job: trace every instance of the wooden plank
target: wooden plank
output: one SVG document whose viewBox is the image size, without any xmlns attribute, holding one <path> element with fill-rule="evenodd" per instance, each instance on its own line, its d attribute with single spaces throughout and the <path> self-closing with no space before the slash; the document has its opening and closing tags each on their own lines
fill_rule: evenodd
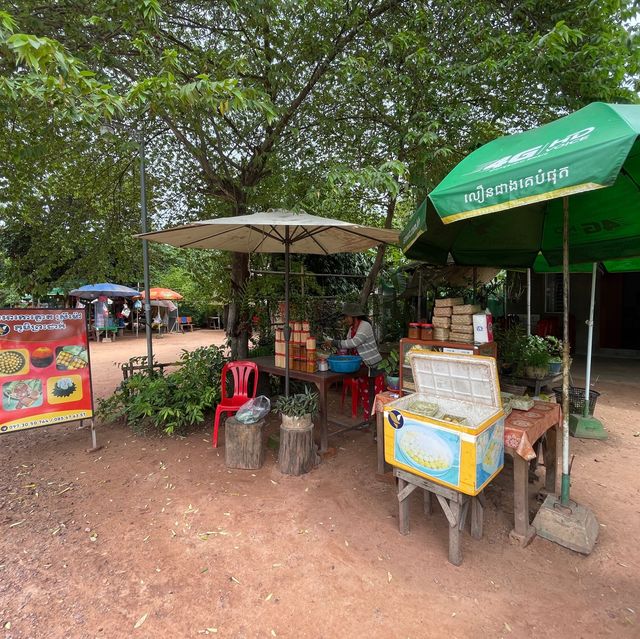
<svg viewBox="0 0 640 639">
<path fill-rule="evenodd" d="M 436 494 L 438 494 L 448 499 L 457 500 L 462 493 L 459 492 L 436 483 L 408 472 L 401 469 L 395 468 L 393 473 L 397 477 L 401 477 L 406 481 L 417 484 L 419 486 Z"/>
<path fill-rule="evenodd" d="M 471 536 L 475 539 L 481 539 L 483 534 L 483 524 L 484 502 L 484 497 L 482 493 L 472 499 L 471 514 Z"/>
<path fill-rule="evenodd" d="M 402 500 L 399 500 L 399 515 L 398 520 L 399 530 L 401 534 L 406 535 L 409 533 L 409 502 L 406 498 Z M 398 488 L 399 494 L 403 491 L 408 484 L 404 479 L 398 477 Z"/>
<path fill-rule="evenodd" d="M 397 497 L 399 501 L 403 501 L 418 487 L 414 484 L 410 483 L 406 483 L 404 488 L 401 490 L 399 490 Z"/>
<path fill-rule="evenodd" d="M 458 503 L 453 501 L 449 502 L 446 498 L 441 495 L 437 495 L 437 498 L 441 506 L 448 521 L 450 527 L 454 527 L 457 526 L 457 517 L 451 505 L 455 504 L 458 508 Z"/>
<path fill-rule="evenodd" d="M 450 505 L 454 524 L 450 525 L 449 534 L 449 562 L 457 566 L 461 565 L 462 561 L 462 555 L 460 539 L 460 528 L 457 524 L 460 519 L 460 503 L 456 502 L 451 502 Z"/>
<path fill-rule="evenodd" d="M 432 496 L 431 498 L 432 493 L 428 490 L 423 490 L 424 510 L 424 515 L 432 515 Z"/>
</svg>

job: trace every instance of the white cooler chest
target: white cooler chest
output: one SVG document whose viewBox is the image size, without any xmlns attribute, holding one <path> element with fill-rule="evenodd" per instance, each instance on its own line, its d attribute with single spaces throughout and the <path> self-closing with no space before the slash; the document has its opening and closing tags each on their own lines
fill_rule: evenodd
<svg viewBox="0 0 640 639">
<path fill-rule="evenodd" d="M 417 392 L 384 405 L 385 460 L 391 465 L 466 494 L 476 496 L 502 470 L 504 463 L 504 415 L 500 394 L 496 361 L 493 357 L 430 352 L 409 354 L 410 361 Z"/>
</svg>

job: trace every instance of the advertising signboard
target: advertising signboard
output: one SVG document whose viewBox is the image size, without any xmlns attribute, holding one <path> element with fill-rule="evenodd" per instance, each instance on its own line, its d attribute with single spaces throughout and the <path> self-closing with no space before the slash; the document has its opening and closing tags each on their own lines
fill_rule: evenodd
<svg viewBox="0 0 640 639">
<path fill-rule="evenodd" d="M 93 405 L 85 309 L 2 309 L 0 313 L 0 390 L 2 394 L 0 409 L 0 434 L 84 419 L 91 419 L 93 415 Z"/>
</svg>

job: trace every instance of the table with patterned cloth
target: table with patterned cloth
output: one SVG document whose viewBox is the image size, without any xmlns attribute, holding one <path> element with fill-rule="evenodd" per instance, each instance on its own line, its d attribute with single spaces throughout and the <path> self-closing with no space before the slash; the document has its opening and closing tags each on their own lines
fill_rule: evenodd
<svg viewBox="0 0 640 639">
<path fill-rule="evenodd" d="M 514 527 L 509 536 L 523 546 L 527 545 L 535 535 L 535 529 L 530 525 L 528 508 L 529 500 L 529 462 L 537 457 L 533 446 L 545 435 L 544 459 L 545 467 L 545 490 L 550 493 L 559 494 L 560 468 L 562 444 L 562 413 L 560 404 L 536 401 L 529 411 L 514 410 L 505 420 L 505 453 L 513 458 L 514 502 Z"/>
<path fill-rule="evenodd" d="M 505 420 L 505 454 L 513 457 L 514 511 L 514 528 L 510 534 L 511 538 L 523 546 L 527 545 L 535 535 L 535 529 L 530 525 L 528 507 L 528 490 L 529 462 L 537 457 L 533 446 L 547 433 L 544 455 L 546 475 L 544 488 L 549 492 L 558 494 L 560 475 L 559 464 L 561 460 L 560 452 L 562 448 L 562 412 L 559 404 L 537 401 L 529 411 L 514 410 Z M 377 474 L 383 476 L 392 469 L 384 460 L 384 406 L 400 396 L 387 391 L 377 395 L 374 405 L 377 429 Z"/>
</svg>

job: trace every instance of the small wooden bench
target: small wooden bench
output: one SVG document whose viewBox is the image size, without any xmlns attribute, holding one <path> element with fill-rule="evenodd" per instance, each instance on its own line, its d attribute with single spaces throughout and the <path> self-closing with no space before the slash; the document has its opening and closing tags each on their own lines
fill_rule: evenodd
<svg viewBox="0 0 640 639">
<path fill-rule="evenodd" d="M 483 515 L 484 497 L 481 493 L 474 497 L 462 493 L 394 467 L 393 472 L 398 481 L 399 518 L 398 522 L 400 534 L 406 535 L 409 531 L 409 506 L 408 497 L 417 488 L 422 488 L 424 492 L 424 513 L 431 516 L 432 508 L 431 494 L 435 494 L 449 523 L 449 562 L 459 567 L 462 562 L 462 553 L 460 541 L 460 533 L 464 528 L 469 507 L 471 503 L 471 536 L 475 539 L 481 539 L 483 532 Z"/>
<path fill-rule="evenodd" d="M 189 328 L 192 332 L 194 328 L 192 320 L 192 317 L 188 316 L 182 316 L 180 317 L 179 318 L 179 322 L 180 330 L 184 331 L 187 328 Z"/>
</svg>

